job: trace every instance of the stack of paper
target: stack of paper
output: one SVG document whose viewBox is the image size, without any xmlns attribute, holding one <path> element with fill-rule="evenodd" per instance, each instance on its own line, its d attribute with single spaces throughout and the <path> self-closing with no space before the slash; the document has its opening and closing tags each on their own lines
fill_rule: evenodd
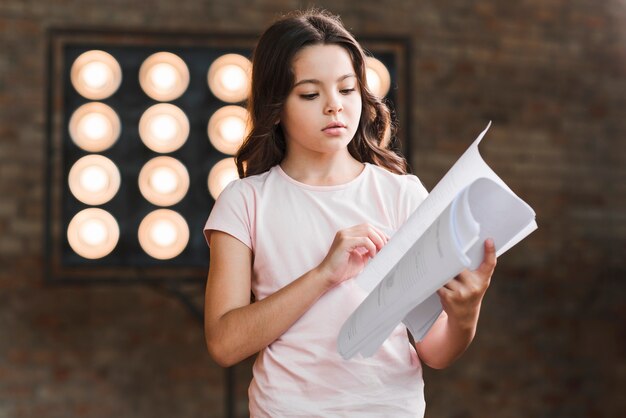
<svg viewBox="0 0 626 418">
<path fill-rule="evenodd" d="M 510 190 L 506 185 L 487 165 L 478 153 L 478 146 L 489 125 L 435 187 L 424 201 L 355 280 L 370 293 L 343 325 L 338 338 L 338 351 L 346 360 L 358 353 L 371 357 L 400 322 L 404 322 L 416 340 L 422 340 L 441 312 L 442 308 L 436 291 L 465 268 L 476 269 L 484 258 L 484 240 L 493 237 L 498 257 L 537 228 L 534 211 Z"/>
</svg>

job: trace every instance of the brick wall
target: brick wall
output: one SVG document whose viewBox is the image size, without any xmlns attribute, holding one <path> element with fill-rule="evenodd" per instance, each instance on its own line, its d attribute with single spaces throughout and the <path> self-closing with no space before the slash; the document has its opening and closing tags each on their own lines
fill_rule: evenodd
<svg viewBox="0 0 626 418">
<path fill-rule="evenodd" d="M 537 211 L 540 229 L 500 260 L 496 276 L 486 298 L 476 340 L 459 363 L 444 371 L 425 370 L 428 417 L 611 417 L 623 414 L 626 398 L 618 388 L 626 386 L 625 286 L 626 204 L 626 5 L 621 1 L 562 0 L 513 2 L 449 0 L 441 2 L 402 0 L 341 0 L 316 3 L 342 15 L 346 25 L 358 33 L 410 36 L 412 43 L 412 116 L 412 156 L 412 167 L 430 189 L 490 119 L 494 125 L 480 148 L 489 164 Z M 278 13 L 313 3 L 298 1 L 179 1 L 3 0 L 0 4 L 0 417 L 194 417 L 223 416 L 223 372 L 205 354 L 201 323 L 173 297 L 153 286 L 44 286 L 42 252 L 44 197 L 45 29 L 51 26 L 82 25 L 172 30 L 261 31 Z M 244 417 L 248 362 L 237 367 L 238 409 Z M 200 304 L 202 287 L 186 289 Z"/>
</svg>

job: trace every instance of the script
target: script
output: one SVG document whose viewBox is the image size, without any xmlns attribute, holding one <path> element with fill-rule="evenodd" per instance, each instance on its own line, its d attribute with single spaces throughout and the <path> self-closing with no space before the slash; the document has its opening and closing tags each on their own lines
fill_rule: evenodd
<svg viewBox="0 0 626 418">
<path fill-rule="evenodd" d="M 369 294 L 343 325 L 337 340 L 338 351 L 345 360 L 359 353 L 366 357 L 373 355 L 402 321 L 417 341 L 422 340 L 443 310 L 436 291 L 464 269 L 476 269 L 484 258 L 484 240 L 493 238 L 497 257 L 515 245 L 537 228 L 534 210 L 516 195 L 485 162 L 479 153 L 478 146 L 491 124 L 491 122 L 433 189 L 429 195 L 355 279 Z"/>
</svg>

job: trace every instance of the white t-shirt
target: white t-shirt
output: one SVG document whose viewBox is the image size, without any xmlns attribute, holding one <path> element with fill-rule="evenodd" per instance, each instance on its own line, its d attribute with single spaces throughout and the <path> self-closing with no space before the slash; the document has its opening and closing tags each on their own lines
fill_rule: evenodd
<svg viewBox="0 0 626 418">
<path fill-rule="evenodd" d="M 336 348 L 338 333 L 344 322 L 367 295 L 353 280 L 346 280 L 320 297 L 316 303 L 280 337 L 260 352 L 253 367 L 253 379 L 249 388 L 250 413 L 252 417 L 423 417 L 425 407 L 421 364 L 407 337 L 406 329 L 401 323 L 373 357 L 365 358 L 359 355 L 343 361 Z M 363 171 L 349 183 L 331 186 L 312 186 L 301 183 L 289 177 L 278 165 L 261 174 L 234 181 L 227 186 L 216 202 L 205 227 L 207 242 L 211 230 L 223 231 L 235 237 L 251 249 L 254 255 L 252 289 L 257 300 L 262 300 L 320 264 L 326 255 L 338 230 L 368 222 L 391 236 L 426 197 L 427 192 L 417 177 L 410 175 L 397 175 L 375 165 L 365 164 Z"/>
</svg>

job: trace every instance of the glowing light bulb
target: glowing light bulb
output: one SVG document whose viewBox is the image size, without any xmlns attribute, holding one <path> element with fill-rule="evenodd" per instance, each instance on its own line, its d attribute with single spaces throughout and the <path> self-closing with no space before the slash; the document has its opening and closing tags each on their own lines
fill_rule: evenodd
<svg viewBox="0 0 626 418">
<path fill-rule="evenodd" d="M 166 91 L 171 89 L 176 83 L 177 74 L 175 70 L 170 64 L 161 63 L 153 66 L 150 73 L 150 79 L 155 86 L 160 89 Z"/>
<path fill-rule="evenodd" d="M 139 73 L 139 81 L 142 88 L 147 95 L 156 100 L 161 101 L 171 101 L 181 96 L 187 88 L 189 83 L 189 69 L 183 60 L 175 54 L 167 52 L 158 52 L 148 57 L 141 65 Z"/>
<path fill-rule="evenodd" d="M 234 103 L 242 101 L 246 99 L 250 82 L 251 62 L 243 56 L 238 54 L 226 54 L 216 59 L 210 66 L 207 76 L 207 80 L 210 90 L 216 97 L 225 102 Z"/>
<path fill-rule="evenodd" d="M 371 91 L 377 94 L 380 92 L 381 82 L 380 78 L 377 73 L 373 70 L 367 67 L 366 72 L 366 81 L 368 86 L 370 90 Z"/>
<path fill-rule="evenodd" d="M 148 108 L 143 114 L 140 119 L 139 126 L 139 134 L 142 141 L 147 147 L 156 152 L 162 153 L 166 153 L 174 151 L 178 149 L 187 141 L 189 134 L 189 121 L 186 115 L 180 108 L 168 103 L 159 103 Z"/>
<path fill-rule="evenodd" d="M 220 80 L 223 86 L 228 90 L 232 91 L 236 91 L 240 89 L 246 85 L 247 80 L 247 76 L 243 68 L 239 67 L 241 66 L 231 64 L 223 67 L 220 73 Z"/>
<path fill-rule="evenodd" d="M 81 106 L 74 111 L 70 119 L 69 128 L 70 135 L 75 144 L 84 150 L 90 152 L 100 152 L 109 148 L 116 142 L 120 135 L 121 129 L 121 122 L 118 116 L 114 110 L 105 104 L 98 102 L 90 102 Z"/>
<path fill-rule="evenodd" d="M 157 192 L 163 194 L 169 194 L 174 192 L 178 187 L 179 181 L 176 172 L 170 168 L 166 167 L 160 167 L 155 169 L 152 173 L 150 177 L 150 184 L 153 189 Z"/>
<path fill-rule="evenodd" d="M 187 245 L 189 240 L 189 228 L 183 217 L 178 213 L 174 211 L 166 209 L 159 209 L 150 213 L 141 221 L 138 232 L 138 237 L 140 245 L 145 252 L 156 259 L 170 259 L 175 257 L 181 253 Z"/>
<path fill-rule="evenodd" d="M 374 57 L 366 57 L 366 81 L 368 88 L 372 94 L 382 98 L 387 94 L 390 88 L 391 82 L 389 71 L 383 63 Z"/>
<path fill-rule="evenodd" d="M 230 143 L 242 143 L 245 133 L 245 122 L 238 117 L 234 116 L 230 116 L 223 119 L 220 124 L 219 129 L 221 135 L 223 139 Z"/>
<path fill-rule="evenodd" d="M 110 135 L 111 126 L 106 117 L 102 114 L 93 112 L 85 115 L 79 122 L 79 129 L 87 139 L 94 141 L 99 141 Z"/>
<path fill-rule="evenodd" d="M 107 173 L 101 166 L 92 165 L 84 168 L 80 174 L 80 185 L 85 191 L 93 193 L 100 193 L 106 190 L 109 184 L 109 178 Z"/>
<path fill-rule="evenodd" d="M 116 221 L 110 213 L 98 208 L 89 208 L 81 211 L 74 216 L 68 225 L 67 234 L 68 241 L 72 249 L 79 255 L 85 258 L 92 259 L 96 259 L 101 258 L 109 254 L 115 247 L 119 239 L 119 227 Z"/>
<path fill-rule="evenodd" d="M 225 158 L 213 166 L 209 173 L 207 181 L 208 188 L 211 195 L 214 199 L 217 199 L 225 187 L 231 182 L 239 178 L 237 168 L 233 158 Z"/>
<path fill-rule="evenodd" d="M 100 100 L 109 97 L 119 88 L 122 77 L 121 67 L 115 58 L 106 52 L 99 50 L 91 50 L 83 53 L 76 59 L 72 65 L 70 73 L 70 77 L 72 84 L 78 93 L 84 97 L 93 100 Z"/>
<path fill-rule="evenodd" d="M 248 114 L 247 110 L 241 106 L 233 105 L 229 105 L 218 109 L 211 117 L 209 121 L 207 132 L 211 144 L 219 151 L 226 154 L 234 155 L 240 147 L 244 140 L 248 132 L 249 127 L 247 126 Z"/>
<path fill-rule="evenodd" d="M 110 69 L 107 65 L 102 62 L 96 61 L 88 63 L 84 66 L 81 73 L 81 77 L 84 82 L 89 88 L 96 89 L 101 89 L 106 85 L 108 81 L 113 75 Z"/>
<path fill-rule="evenodd" d="M 167 156 L 160 156 L 152 159 L 145 164 L 140 172 L 138 181 L 140 192 L 147 200 L 156 205 L 163 206 L 169 206 L 177 203 L 184 198 L 187 193 L 189 186 L 189 175 L 185 166 L 179 161 L 174 158 Z"/>
<path fill-rule="evenodd" d="M 178 133 L 178 125 L 176 119 L 170 115 L 165 114 L 161 114 L 154 117 L 150 122 L 150 131 L 156 140 L 164 142 L 170 141 L 175 138 Z"/>
<path fill-rule="evenodd" d="M 72 165 L 68 177 L 69 188 L 73 195 L 80 201 L 89 205 L 97 205 L 105 203 L 112 199 L 119 189 L 121 180 L 120 174 L 118 168 L 111 160 L 101 155 L 90 154 L 81 158 Z"/>
<path fill-rule="evenodd" d="M 108 236 L 106 225 L 101 221 L 97 219 L 91 219 L 84 222 L 80 227 L 79 234 L 82 241 L 87 244 L 91 246 L 97 246 L 103 244 L 107 240 Z"/>
<path fill-rule="evenodd" d="M 219 179 L 222 190 L 229 184 L 233 181 L 239 178 L 236 172 L 230 171 L 226 171 L 221 174 Z"/>
<path fill-rule="evenodd" d="M 154 223 L 150 231 L 150 237 L 154 243 L 161 247 L 166 247 L 170 246 L 176 242 L 177 238 L 177 232 L 176 228 L 170 221 L 166 220 L 160 220 Z"/>
</svg>

